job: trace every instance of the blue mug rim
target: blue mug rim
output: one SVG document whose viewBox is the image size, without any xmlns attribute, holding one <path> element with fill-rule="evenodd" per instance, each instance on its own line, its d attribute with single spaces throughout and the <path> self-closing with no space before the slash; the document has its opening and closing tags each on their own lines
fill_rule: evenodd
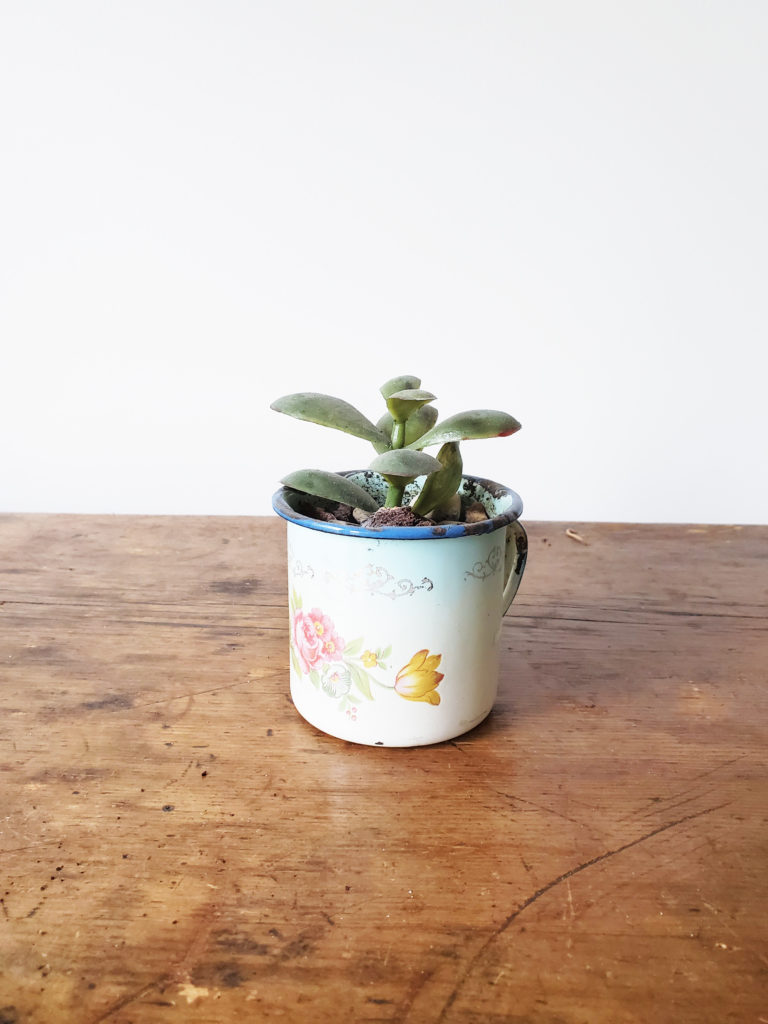
<svg viewBox="0 0 768 1024">
<path fill-rule="evenodd" d="M 284 486 L 274 493 L 272 500 L 273 510 L 282 518 L 296 525 L 324 533 L 365 538 L 409 540 L 433 540 L 482 535 L 503 528 L 521 517 L 523 509 L 522 500 L 517 492 L 506 486 L 485 478 L 464 474 L 462 480 L 481 487 L 496 499 L 505 497 L 512 498 L 510 507 L 502 513 L 476 523 L 462 523 L 444 526 L 437 524 L 430 526 L 368 528 L 364 526 L 341 523 L 331 523 L 313 518 L 297 511 L 289 504 L 288 496 L 301 494 Z M 340 475 L 350 476 L 366 471 L 362 470 L 351 470 Z"/>
</svg>

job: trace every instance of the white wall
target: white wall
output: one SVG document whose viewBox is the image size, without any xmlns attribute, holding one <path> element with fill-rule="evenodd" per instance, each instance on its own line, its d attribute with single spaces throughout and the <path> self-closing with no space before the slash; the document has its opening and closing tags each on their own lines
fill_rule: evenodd
<svg viewBox="0 0 768 1024">
<path fill-rule="evenodd" d="M 377 386 L 395 373 L 419 373 L 445 414 L 476 406 L 506 408 L 524 423 L 514 438 L 465 444 L 466 468 L 508 482 L 523 494 L 529 519 L 768 522 L 766 375 L 768 4 L 755 0 L 504 0 L 215 0 L 67 0 L 8 0 L 0 6 L 0 398 L 0 511 L 266 514 L 279 476 L 305 464 L 340 469 L 366 464 L 372 452 L 364 442 L 272 414 L 269 401 L 291 390 L 330 390 L 378 417 Z"/>
</svg>

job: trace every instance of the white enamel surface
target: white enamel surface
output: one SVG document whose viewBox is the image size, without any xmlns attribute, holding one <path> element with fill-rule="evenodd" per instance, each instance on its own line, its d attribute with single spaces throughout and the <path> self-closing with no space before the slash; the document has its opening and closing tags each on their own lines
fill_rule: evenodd
<svg viewBox="0 0 768 1024">
<path fill-rule="evenodd" d="M 502 614 L 505 529 L 478 536 L 437 540 L 384 540 L 331 535 L 288 523 L 288 562 L 289 592 L 300 601 L 300 608 L 291 607 L 291 634 L 295 652 L 291 659 L 291 695 L 298 710 L 311 724 L 332 735 L 358 743 L 403 746 L 427 744 L 445 740 L 471 729 L 487 716 L 496 697 L 498 674 L 498 643 Z M 440 697 L 438 704 L 405 698 L 394 688 L 397 676 L 421 650 L 441 659 L 431 670 L 444 675 L 432 692 Z M 313 662 L 315 683 L 305 670 L 318 651 L 307 646 L 300 626 L 328 635 L 330 628 L 351 652 L 324 656 Z M 350 662 L 368 674 L 371 698 L 367 699 L 351 681 Z M 384 669 L 371 664 L 375 653 L 391 647 Z M 297 645 L 302 647 L 306 658 L 297 657 Z M 418 679 L 434 678 L 428 672 Z"/>
</svg>

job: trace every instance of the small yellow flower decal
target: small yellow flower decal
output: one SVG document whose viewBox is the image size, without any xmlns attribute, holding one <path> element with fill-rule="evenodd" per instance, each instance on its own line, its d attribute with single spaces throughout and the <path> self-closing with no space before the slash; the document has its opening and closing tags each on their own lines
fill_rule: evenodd
<svg viewBox="0 0 768 1024">
<path fill-rule="evenodd" d="M 378 662 L 376 654 L 370 650 L 366 650 L 362 655 L 362 662 L 366 668 L 375 668 Z"/>
<path fill-rule="evenodd" d="M 397 673 L 394 690 L 405 699 L 428 702 L 432 705 L 439 705 L 441 697 L 435 690 L 445 676 L 436 670 L 441 661 L 442 655 L 430 655 L 428 650 L 424 649 L 418 652 L 411 658 L 410 662 Z"/>
</svg>

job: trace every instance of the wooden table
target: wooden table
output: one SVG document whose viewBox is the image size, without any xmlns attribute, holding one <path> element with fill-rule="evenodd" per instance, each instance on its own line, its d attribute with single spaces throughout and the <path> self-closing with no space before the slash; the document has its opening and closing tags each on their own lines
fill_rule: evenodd
<svg viewBox="0 0 768 1024">
<path fill-rule="evenodd" d="M 592 1024 L 768 1022 L 768 788 L 766 784 L 768 527 L 573 525 L 585 544 L 556 523 L 528 523 L 532 550 L 527 575 L 503 629 L 501 692 L 488 722 L 456 742 L 408 751 L 357 747 L 326 737 L 299 719 L 288 699 L 284 524 L 275 518 L 0 516 L 0 1024 L 145 1024 L 252 1021 Z"/>
</svg>

